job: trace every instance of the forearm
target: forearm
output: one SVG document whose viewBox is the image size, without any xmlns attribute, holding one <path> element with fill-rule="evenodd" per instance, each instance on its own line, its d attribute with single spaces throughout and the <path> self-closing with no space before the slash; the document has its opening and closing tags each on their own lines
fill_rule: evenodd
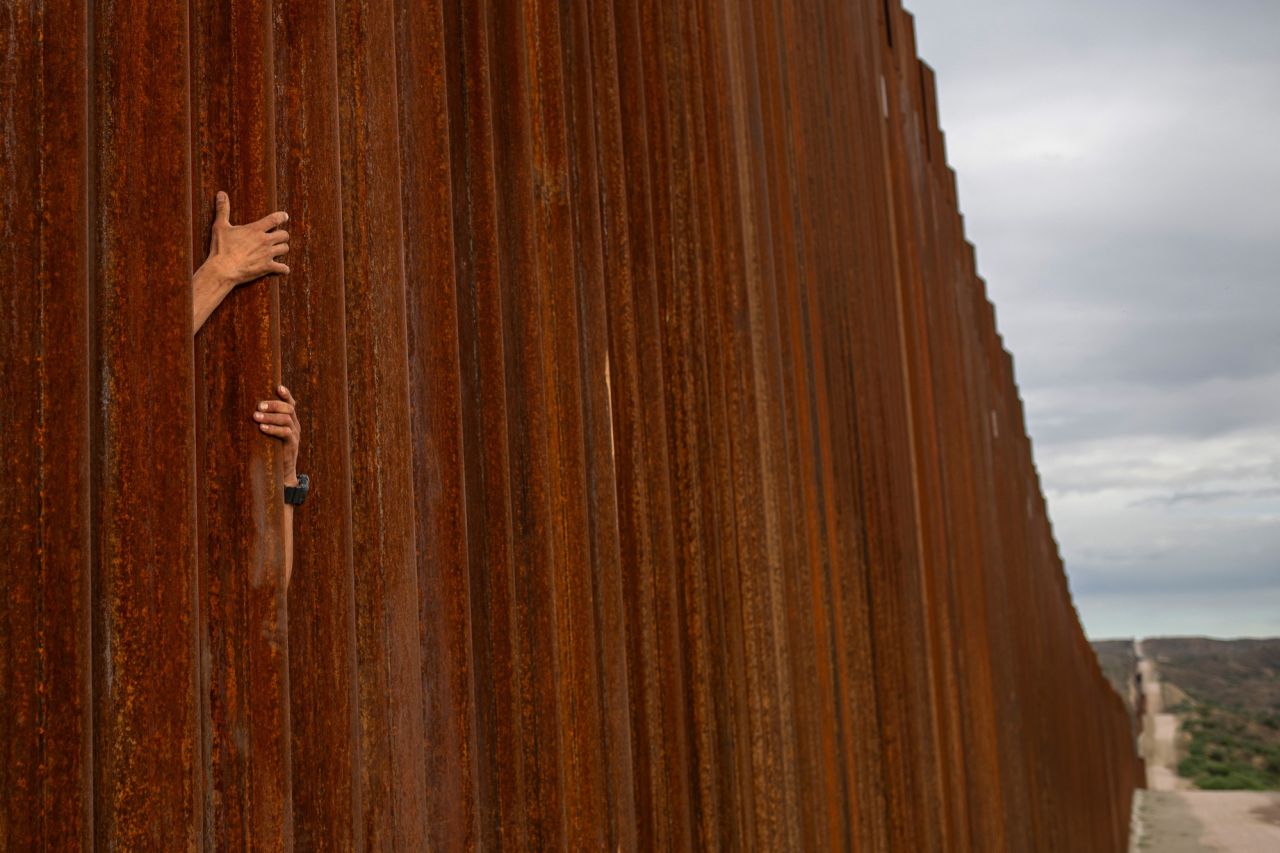
<svg viewBox="0 0 1280 853">
<path fill-rule="evenodd" d="M 294 509 L 292 505 L 286 504 L 284 511 L 283 533 L 284 553 L 284 588 L 287 592 L 291 576 L 293 559 L 293 521 Z"/>
<path fill-rule="evenodd" d="M 195 273 L 192 278 L 193 334 L 199 331 L 208 318 L 234 288 L 234 284 L 206 262 Z"/>
<path fill-rule="evenodd" d="M 293 561 L 293 528 L 294 506 L 285 502 L 284 507 L 283 531 L 284 569 L 284 588 L 287 592 L 291 576 Z M 299 481 L 295 475 L 290 475 L 285 478 L 284 486 L 297 486 Z"/>
</svg>

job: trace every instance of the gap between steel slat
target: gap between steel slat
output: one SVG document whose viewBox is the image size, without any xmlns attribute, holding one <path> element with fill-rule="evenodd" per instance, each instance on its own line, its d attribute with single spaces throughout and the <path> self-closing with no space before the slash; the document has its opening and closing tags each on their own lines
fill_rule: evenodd
<svg viewBox="0 0 1280 853">
<path fill-rule="evenodd" d="M 276 165 L 278 204 L 290 214 L 290 251 L 285 259 L 292 271 L 280 284 L 281 378 L 297 399 L 304 438 L 298 467 L 313 479 L 305 506 L 294 510 L 294 566 L 289 591 L 291 738 L 294 831 L 297 848 L 306 849 L 326 844 L 360 850 L 364 845 L 361 798 L 352 529 L 352 501 L 343 265 L 343 229 L 339 135 L 336 24 L 333 5 L 325 4 L 316 15 L 304 0 L 291 0 L 278 7 L 275 22 Z"/>
<path fill-rule="evenodd" d="M 282 476 L 278 442 L 261 434 L 250 417 L 260 399 L 273 399 L 279 379 L 278 289 L 273 276 L 244 286 L 231 293 L 196 337 L 197 475 L 205 634 L 203 652 L 209 713 L 206 758 L 211 797 L 205 817 L 208 842 L 217 847 L 251 845 L 280 850 L 292 844 L 291 773 L 289 750 L 287 613 L 283 587 Z M 253 0 L 191 4 L 193 236 L 197 258 L 207 251 L 215 191 L 229 192 L 233 224 L 255 221 L 275 208 L 274 113 L 270 85 L 273 44 L 269 5 Z"/>
</svg>

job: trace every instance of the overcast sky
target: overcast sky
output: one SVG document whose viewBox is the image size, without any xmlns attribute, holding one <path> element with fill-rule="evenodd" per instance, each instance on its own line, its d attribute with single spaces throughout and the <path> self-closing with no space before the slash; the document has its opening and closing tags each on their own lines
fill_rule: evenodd
<svg viewBox="0 0 1280 853">
<path fill-rule="evenodd" d="M 1016 366 L 1043 484 L 1079 611 L 1090 637 L 1177 634 L 1280 636 L 1280 0 L 1165 0 L 1139 3 L 1092 0 L 906 0 L 916 19 L 919 53 L 937 71 L 941 116 L 969 234 Z"/>
</svg>

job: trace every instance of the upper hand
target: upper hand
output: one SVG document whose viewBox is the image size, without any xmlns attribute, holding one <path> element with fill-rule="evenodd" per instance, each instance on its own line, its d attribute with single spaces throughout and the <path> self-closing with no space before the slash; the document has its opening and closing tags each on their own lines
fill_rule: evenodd
<svg viewBox="0 0 1280 853">
<path fill-rule="evenodd" d="M 279 211 L 272 213 L 253 223 L 232 226 L 229 221 L 229 199 L 226 193 L 220 191 L 216 198 L 216 214 L 212 229 L 209 255 L 205 263 L 230 285 L 234 286 L 273 273 L 288 274 L 289 267 L 276 259 L 288 251 L 288 232 L 280 229 L 288 220 L 287 212 Z"/>
<path fill-rule="evenodd" d="M 261 432 L 281 440 L 283 444 L 285 485 L 297 485 L 296 464 L 300 445 L 301 433 L 300 424 L 296 410 L 296 402 L 291 393 L 284 385 L 277 388 L 279 399 L 261 401 L 254 413 L 254 419 L 259 425 Z"/>
</svg>

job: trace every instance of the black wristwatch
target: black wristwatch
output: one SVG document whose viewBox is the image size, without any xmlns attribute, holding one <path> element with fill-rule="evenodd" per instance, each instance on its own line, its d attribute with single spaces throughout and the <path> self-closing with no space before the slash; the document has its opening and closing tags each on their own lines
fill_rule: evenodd
<svg viewBox="0 0 1280 853">
<path fill-rule="evenodd" d="M 286 486 L 284 489 L 284 499 L 286 504 L 297 506 L 302 505 L 309 491 L 309 476 L 302 474 L 298 476 L 298 484 L 295 486 Z"/>
</svg>

